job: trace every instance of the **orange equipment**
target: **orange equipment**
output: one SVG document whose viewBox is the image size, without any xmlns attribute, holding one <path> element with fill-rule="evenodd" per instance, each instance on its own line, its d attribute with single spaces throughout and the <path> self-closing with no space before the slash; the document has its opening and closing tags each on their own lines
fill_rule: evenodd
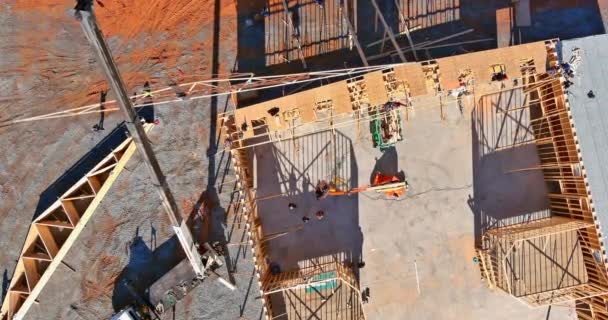
<svg viewBox="0 0 608 320">
<path fill-rule="evenodd" d="M 367 191 L 372 191 L 381 192 L 388 196 L 396 197 L 397 198 L 403 195 L 407 191 L 408 185 L 406 181 L 401 179 L 397 176 L 391 176 L 382 174 L 378 171 L 375 176 L 371 185 L 367 186 L 357 187 L 350 190 L 346 191 L 337 190 L 333 184 L 331 185 L 327 194 L 331 196 L 348 195 L 355 193 Z"/>
</svg>

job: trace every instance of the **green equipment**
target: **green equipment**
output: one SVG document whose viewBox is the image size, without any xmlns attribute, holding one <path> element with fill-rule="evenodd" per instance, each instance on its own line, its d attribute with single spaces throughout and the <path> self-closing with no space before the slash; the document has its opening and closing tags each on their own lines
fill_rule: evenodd
<svg viewBox="0 0 608 320">
<path fill-rule="evenodd" d="M 403 104 L 399 102 L 389 101 L 383 105 L 374 108 L 370 111 L 371 119 L 371 130 L 374 147 L 378 147 L 382 151 L 383 151 L 393 146 L 398 142 L 403 140 L 401 124 L 401 118 L 399 110 Z"/>
</svg>

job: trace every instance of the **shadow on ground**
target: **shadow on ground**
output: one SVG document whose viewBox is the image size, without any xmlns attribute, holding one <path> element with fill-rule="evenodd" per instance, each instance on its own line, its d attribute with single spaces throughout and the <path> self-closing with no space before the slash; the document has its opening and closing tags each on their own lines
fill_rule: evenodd
<svg viewBox="0 0 608 320">
<path fill-rule="evenodd" d="M 295 140 L 257 146 L 251 150 L 256 168 L 257 197 L 266 200 L 258 200 L 258 207 L 264 236 L 287 232 L 287 234 L 267 242 L 269 259 L 283 271 L 296 270 L 300 267 L 299 262 L 317 257 L 335 254 L 344 254 L 346 260 L 356 263 L 360 262 L 363 237 L 359 227 L 358 206 L 358 195 L 328 196 L 321 199 L 316 199 L 315 188 L 318 182 L 324 180 L 335 185 L 338 190 L 348 190 L 358 185 L 358 170 L 350 139 L 336 130 L 335 137 L 330 130 L 301 137 Z M 320 210 L 324 215 L 322 219 L 317 219 L 317 214 Z M 288 207 L 290 203 L 297 205 L 293 210 Z"/>
<path fill-rule="evenodd" d="M 346 195 L 331 195 L 318 199 L 315 190 L 318 182 L 323 180 L 334 185 L 337 190 L 346 191 L 359 185 L 358 178 L 358 169 L 351 140 L 336 129 L 335 134 L 330 131 L 324 131 L 300 137 L 294 140 L 262 144 L 249 149 L 254 174 L 258 211 L 263 237 L 269 239 L 264 243 L 267 247 L 268 259 L 276 272 L 296 271 L 311 265 L 317 265 L 326 257 L 332 256 L 338 261 L 354 266 L 355 271 L 362 260 L 362 249 L 363 237 L 359 223 L 358 194 Z M 283 295 L 277 294 L 271 296 L 274 314 L 281 314 L 287 303 Z M 322 218 L 318 219 L 317 212 L 322 212 Z M 290 208 L 290 203 L 296 207 Z"/>
<path fill-rule="evenodd" d="M 496 109 L 498 104 L 507 110 L 513 106 L 503 106 L 500 102 L 484 104 L 480 98 L 480 102 L 472 112 L 472 129 L 473 196 L 469 196 L 468 203 L 474 215 L 474 221 L 476 245 L 479 245 L 483 234 L 488 228 L 544 218 L 550 216 L 547 190 L 541 170 L 534 170 L 541 164 L 534 141 L 515 141 L 522 129 L 530 125 L 526 121 L 530 116 L 520 118 L 509 116 L 510 112 L 500 112 Z M 517 105 L 514 101 L 510 104 Z"/>
<path fill-rule="evenodd" d="M 129 282 L 137 294 L 144 300 L 149 301 L 149 287 L 179 263 L 185 256 L 175 235 L 155 249 L 150 248 L 146 243 L 138 228 L 134 237 L 126 246 L 129 256 L 129 261 L 127 265 L 116 279 L 112 297 L 112 306 L 116 312 L 132 304 L 136 299 L 124 284 L 125 280 Z"/>
<path fill-rule="evenodd" d="M 88 152 L 69 168 L 47 188 L 41 194 L 36 208 L 32 220 L 36 218 L 79 180 L 104 158 L 108 155 L 123 142 L 128 138 L 128 131 L 124 122 L 121 122 Z M 143 100 L 144 107 L 136 107 L 138 115 L 143 118 L 146 122 L 150 123 L 154 121 L 154 107 L 152 97 L 148 97 Z M 104 117 L 101 112 L 99 122 L 93 126 L 93 131 L 102 132 Z M 106 94 L 102 94 L 100 106 L 101 110 L 105 110 L 104 103 Z"/>
<path fill-rule="evenodd" d="M 102 140 L 68 169 L 48 187 L 41 194 L 34 214 L 33 219 L 37 217 L 78 181 L 105 157 L 108 155 L 127 138 L 127 130 L 124 121 L 115 128 Z"/>
</svg>

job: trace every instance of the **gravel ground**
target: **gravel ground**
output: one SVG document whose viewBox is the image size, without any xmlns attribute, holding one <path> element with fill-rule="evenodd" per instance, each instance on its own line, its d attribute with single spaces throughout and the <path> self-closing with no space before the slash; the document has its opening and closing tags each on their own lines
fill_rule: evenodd
<svg viewBox="0 0 608 320">
<path fill-rule="evenodd" d="M 174 239 L 166 216 L 140 157 L 136 154 L 131 159 L 64 260 L 70 268 L 60 265 L 28 314 L 28 319 L 108 319 L 117 308 L 128 303 L 115 283 L 140 263 L 148 263 L 142 274 L 167 270 L 180 259 L 180 250 Z M 4 273 L 3 291 L 10 280 L 31 220 L 56 198 L 56 191 L 66 186 L 65 182 L 83 175 L 72 167 L 82 159 L 95 162 L 102 158 L 97 147 L 122 122 L 122 115 L 116 112 L 105 115 L 104 131 L 95 132 L 90 128 L 99 121 L 98 115 L 49 120 L 0 128 L 0 202 L 0 271 Z M 215 184 L 214 175 L 220 179 L 226 174 L 226 183 L 234 179 L 228 168 L 227 155 L 217 154 L 209 146 L 214 121 L 213 105 L 222 111 L 226 105 L 225 98 L 167 105 L 155 108 L 154 113 L 160 124 L 149 134 L 159 161 L 183 213 L 189 214 L 201 198 L 212 202 L 214 216 L 220 221 L 229 207 L 233 184 L 217 185 L 218 198 L 202 194 Z M 2 78 L 0 82 L 0 120 L 45 113 L 81 105 L 80 101 L 95 100 L 97 96 L 62 103 L 60 97 L 86 87 L 101 75 L 77 23 L 65 13 L 65 17 L 54 17 L 62 22 L 54 38 L 48 40 L 54 47 L 84 54 L 78 57 L 79 73 L 68 79 L 66 85 L 58 88 L 39 73 L 41 66 L 32 65 L 32 75 L 25 77 L 21 74 L 6 75 L 13 61 L 20 60 L 20 52 L 14 49 L 10 39 L 0 47 Z M 165 316 L 169 319 L 257 319 L 261 317 L 262 304 L 255 298 L 259 291 L 253 272 L 253 264 L 248 248 L 233 249 L 230 256 L 236 269 L 237 290 L 233 292 L 216 282 L 208 281 L 199 286 Z M 236 49 L 235 17 L 230 17 L 218 23 L 222 41 L 217 50 L 217 67 L 212 67 L 213 48 L 210 39 L 214 27 L 211 22 L 201 26 L 195 40 L 207 39 L 197 49 L 204 64 L 196 70 L 223 70 L 234 65 Z M 21 14 L 13 13 L 8 5 L 0 8 L 1 35 L 5 36 L 32 21 Z M 241 242 L 243 229 L 226 228 L 227 241 Z M 152 76 L 160 74 L 163 68 L 162 64 L 144 65 L 145 72 Z M 121 60 L 119 68 L 129 71 L 134 67 Z M 112 48 L 118 47 L 119 39 L 111 38 L 109 42 Z M 214 232 L 215 239 L 224 233 L 220 225 Z M 93 157 L 85 158 L 92 151 L 97 151 Z M 57 27 L 48 24 L 39 28 Z M 113 99 L 111 91 L 107 99 Z"/>
</svg>

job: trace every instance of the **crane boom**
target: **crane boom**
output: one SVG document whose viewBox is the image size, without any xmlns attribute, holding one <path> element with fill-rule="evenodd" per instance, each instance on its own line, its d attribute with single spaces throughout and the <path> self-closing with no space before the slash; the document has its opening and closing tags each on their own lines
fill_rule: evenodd
<svg viewBox="0 0 608 320">
<path fill-rule="evenodd" d="M 174 231 L 181 245 L 195 272 L 199 276 L 203 276 L 204 268 L 201 257 L 193 241 L 192 235 L 181 215 L 177 204 L 157 160 L 151 145 L 139 120 L 138 115 L 127 94 L 125 86 L 102 33 L 99 28 L 92 9 L 92 4 L 88 1 L 79 1 L 75 15 L 79 21 L 86 37 L 98 58 L 107 79 L 116 96 L 119 108 L 123 111 L 126 119 L 126 125 L 141 156 L 148 169 L 154 186 L 162 201 L 163 206 L 171 222 Z"/>
</svg>

